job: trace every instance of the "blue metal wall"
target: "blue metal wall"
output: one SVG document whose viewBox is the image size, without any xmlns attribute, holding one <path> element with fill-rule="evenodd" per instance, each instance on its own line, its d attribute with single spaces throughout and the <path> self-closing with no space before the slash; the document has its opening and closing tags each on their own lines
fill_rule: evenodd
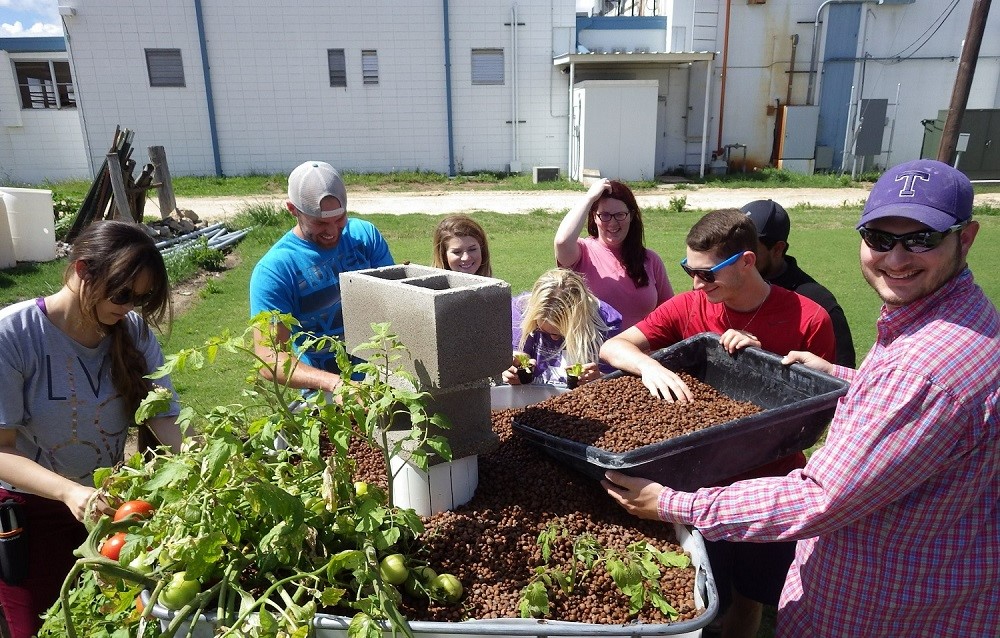
<svg viewBox="0 0 1000 638">
<path fill-rule="evenodd" d="M 834 150 L 833 167 L 840 168 L 843 158 L 845 130 L 847 126 L 855 64 L 852 60 L 857 55 L 861 13 L 863 8 L 862 4 L 832 4 L 828 6 L 823 28 L 825 36 L 821 84 L 818 103 L 820 109 L 817 142 L 817 146 L 831 146 Z M 840 58 L 839 61 L 826 62 L 833 58 Z"/>
</svg>

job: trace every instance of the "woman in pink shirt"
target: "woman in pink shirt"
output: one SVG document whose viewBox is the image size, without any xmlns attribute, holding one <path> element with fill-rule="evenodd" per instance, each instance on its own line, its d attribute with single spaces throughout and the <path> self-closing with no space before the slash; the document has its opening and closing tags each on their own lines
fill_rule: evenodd
<svg viewBox="0 0 1000 638">
<path fill-rule="evenodd" d="M 644 246 L 643 224 L 637 202 L 629 187 L 618 181 L 603 179 L 593 184 L 583 199 L 569 211 L 557 230 L 554 243 L 556 261 L 559 266 L 571 269 L 583 275 L 592 293 L 601 300 L 615 308 L 622 316 L 622 329 L 631 327 L 674 294 L 664 264 L 658 255 Z M 589 236 L 579 237 L 585 223 Z"/>
</svg>

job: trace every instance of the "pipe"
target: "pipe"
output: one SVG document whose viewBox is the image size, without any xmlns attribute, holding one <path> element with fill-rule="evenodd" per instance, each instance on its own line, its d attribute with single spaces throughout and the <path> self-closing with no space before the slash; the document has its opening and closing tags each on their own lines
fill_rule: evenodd
<svg viewBox="0 0 1000 638">
<path fill-rule="evenodd" d="M 702 141 L 700 157 L 699 174 L 699 178 L 704 178 L 705 172 L 705 159 L 707 151 L 707 144 L 710 96 L 712 67 L 711 61 L 706 61 L 706 76 L 705 99 L 703 112 Z"/>
<path fill-rule="evenodd" d="M 893 106 L 893 116 L 888 141 L 885 167 L 892 167 L 891 157 L 896 121 L 898 117 L 899 97 L 901 84 L 897 82 L 897 87 L 894 105 Z"/>
<path fill-rule="evenodd" d="M 845 129 L 844 143 L 843 145 L 840 175 L 843 175 L 846 170 L 846 163 L 849 147 L 852 146 L 852 130 L 854 129 L 855 107 L 855 86 L 852 83 L 848 107 L 847 122 Z M 853 149 L 850 155 L 854 156 Z"/>
<path fill-rule="evenodd" d="M 194 0 L 195 9 L 202 64 L 203 76 L 206 92 L 209 125 L 216 176 L 221 177 L 223 176 L 213 97 L 207 46 L 201 0 Z"/>
<path fill-rule="evenodd" d="M 449 177 L 455 177 L 454 129 L 453 116 L 450 49 L 449 10 L 449 5 L 448 0 L 443 0 L 444 45 L 445 73 L 446 101 L 447 136 L 449 163 L 448 173 Z"/>
<path fill-rule="evenodd" d="M 571 62 L 569 68 L 569 86 L 568 127 L 568 154 L 567 177 L 572 180 L 576 179 L 575 169 L 573 160 L 574 156 L 573 136 L 574 124 L 574 109 L 573 92 L 575 73 L 575 63 Z"/>
<path fill-rule="evenodd" d="M 794 74 L 794 70 L 796 58 L 797 47 L 799 40 L 799 34 L 795 34 L 791 36 L 791 49 L 789 67 L 789 75 L 786 92 L 786 99 L 785 104 L 787 105 L 791 104 Z"/>
<path fill-rule="evenodd" d="M 188 239 L 193 239 L 224 226 L 224 222 L 219 222 L 207 227 L 182 235 L 155 243 L 155 247 L 159 249 L 167 247 Z"/>
<path fill-rule="evenodd" d="M 729 37 L 730 29 L 732 0 L 727 0 L 726 5 L 726 23 L 723 46 L 723 54 L 720 87 L 719 124 L 718 129 L 717 152 L 722 154 L 723 150 L 722 142 L 723 138 L 724 109 L 725 105 L 725 94 L 727 75 Z"/>
</svg>

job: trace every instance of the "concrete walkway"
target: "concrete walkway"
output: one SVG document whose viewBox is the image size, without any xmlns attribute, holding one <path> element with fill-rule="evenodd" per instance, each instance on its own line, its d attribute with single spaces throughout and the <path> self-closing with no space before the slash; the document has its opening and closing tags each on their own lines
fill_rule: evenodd
<svg viewBox="0 0 1000 638">
<path fill-rule="evenodd" d="M 537 210 L 565 212 L 584 194 L 576 191 L 435 191 L 411 192 L 354 191 L 348 189 L 348 211 L 362 214 L 448 214 L 460 212 L 489 211 L 508 214 L 522 214 Z M 862 206 L 869 192 L 865 188 L 809 189 L 795 188 L 733 189 L 694 187 L 679 189 L 668 186 L 653 194 L 643 194 L 636 196 L 640 207 L 669 207 L 674 199 L 685 198 L 686 210 L 708 210 L 740 206 L 755 199 L 773 199 L 786 207 L 800 206 L 829 207 Z M 260 203 L 284 207 L 285 197 L 278 195 L 268 196 L 177 198 L 178 208 L 192 210 L 205 220 L 221 221 L 240 212 L 245 206 Z M 976 203 L 988 202 L 1000 207 L 1000 193 L 977 195 Z M 156 214 L 155 199 L 147 203 L 147 214 Z"/>
</svg>

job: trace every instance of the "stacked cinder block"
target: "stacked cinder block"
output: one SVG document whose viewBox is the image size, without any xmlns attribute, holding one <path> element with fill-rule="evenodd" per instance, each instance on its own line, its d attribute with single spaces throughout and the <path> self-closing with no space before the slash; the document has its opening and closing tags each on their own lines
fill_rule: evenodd
<svg viewBox="0 0 1000 638">
<path fill-rule="evenodd" d="M 455 462 L 468 459 L 460 473 L 466 474 L 475 468 L 475 456 L 493 449 L 498 444 L 490 420 L 490 378 L 497 376 L 511 365 L 510 285 L 500 280 L 416 265 L 398 265 L 341 274 L 341 283 L 346 345 L 349 351 L 372 338 L 371 323 L 388 322 L 411 356 L 401 366 L 416 378 L 419 390 L 430 393 L 429 411 L 447 416 L 452 428 L 442 432 L 449 440 Z M 431 464 L 442 463 L 441 459 L 432 457 Z"/>
</svg>

